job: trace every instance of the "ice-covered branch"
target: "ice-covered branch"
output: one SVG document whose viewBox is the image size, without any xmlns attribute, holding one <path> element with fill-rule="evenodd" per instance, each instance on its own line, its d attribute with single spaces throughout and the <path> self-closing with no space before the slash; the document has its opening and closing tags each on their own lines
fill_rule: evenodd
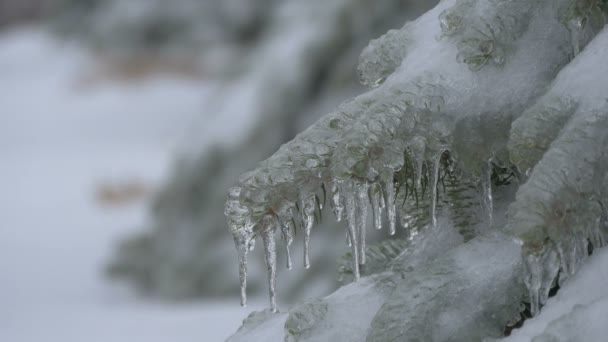
<svg viewBox="0 0 608 342">
<path fill-rule="evenodd" d="M 560 282 L 573 275 L 581 260 L 587 257 L 589 243 L 594 248 L 602 247 L 606 242 L 606 226 L 608 179 L 607 145 L 608 141 L 608 95 L 605 91 L 608 86 L 608 68 L 603 60 L 608 52 L 608 30 L 604 29 L 573 62 L 560 73 L 546 96 L 516 121 L 513 127 L 512 140 L 526 138 L 525 142 L 510 143 L 513 155 L 522 157 L 515 160 L 526 169 L 535 164 L 528 181 L 519 189 L 515 201 L 510 208 L 508 231 L 518 237 L 523 244 L 526 263 L 526 280 L 530 293 L 533 314 L 546 301 L 550 287 L 561 269 Z M 546 100 L 566 95 L 578 106 L 563 104 L 547 113 Z M 547 122 L 546 131 L 539 129 L 538 121 Z M 543 156 L 537 164 L 534 159 Z M 529 143 L 533 149 L 526 151 Z M 549 146 L 548 141 L 555 137 Z M 548 116 L 551 111 L 554 115 Z"/>
<path fill-rule="evenodd" d="M 268 234 L 286 222 L 301 221 L 307 254 L 309 236 L 315 215 L 326 201 L 319 198 L 329 198 L 338 220 L 345 218 L 352 249 L 354 279 L 358 278 L 358 265 L 365 263 L 365 234 L 366 216 L 370 203 L 376 218 L 386 212 L 390 234 L 397 227 L 395 195 L 398 189 L 421 193 L 424 187 L 429 193 L 429 214 L 432 224 L 436 224 L 437 186 L 446 170 L 447 160 L 454 163 L 463 176 L 478 179 L 483 188 L 484 208 L 491 221 L 493 169 L 495 165 L 508 166 L 507 143 L 511 122 L 540 96 L 562 67 L 570 61 L 573 41 L 566 26 L 557 19 L 562 11 L 576 1 L 516 0 L 512 1 L 450 0 L 443 2 L 417 20 L 375 41 L 364 51 L 359 69 L 363 83 L 378 87 L 349 101 L 283 146 L 272 156 L 239 179 L 240 203 L 245 209 L 250 228 L 232 225 L 233 233 L 252 228 L 252 237 Z M 267 215 L 276 217 L 273 227 L 260 224 Z M 577 40 L 580 48 L 585 41 Z M 298 212 L 302 219 L 292 216 Z M 596 31 L 588 29 L 590 36 Z"/>
</svg>

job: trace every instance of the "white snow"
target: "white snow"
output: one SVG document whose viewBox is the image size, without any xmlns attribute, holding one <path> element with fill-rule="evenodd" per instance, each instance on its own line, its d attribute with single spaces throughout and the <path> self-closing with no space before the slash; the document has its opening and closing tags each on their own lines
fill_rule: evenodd
<svg viewBox="0 0 608 342">
<path fill-rule="evenodd" d="M 158 187 L 172 164 L 172 155 L 181 135 L 193 120 L 205 114 L 202 109 L 209 84 L 196 80 L 186 80 L 165 75 L 134 82 L 105 81 L 85 88 L 78 79 L 93 60 L 84 49 L 54 41 L 38 29 L 23 28 L 0 34 L 0 341 L 14 342 L 147 341 L 221 341 L 236 330 L 248 313 L 265 305 L 251 305 L 246 309 L 239 308 L 237 296 L 230 302 L 202 302 L 169 305 L 139 298 L 132 293 L 107 282 L 103 275 L 103 268 L 116 242 L 144 224 L 149 196 L 118 206 L 103 206 L 95 196 L 100 184 L 137 182 L 153 190 Z"/>
</svg>

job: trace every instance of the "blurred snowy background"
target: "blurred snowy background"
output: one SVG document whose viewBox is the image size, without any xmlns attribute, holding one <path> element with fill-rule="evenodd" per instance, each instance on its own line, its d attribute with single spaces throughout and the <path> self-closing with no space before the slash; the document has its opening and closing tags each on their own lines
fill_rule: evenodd
<svg viewBox="0 0 608 342">
<path fill-rule="evenodd" d="M 435 1 L 415 0 L 0 0 L 0 341 L 15 342 L 46 341 L 219 341 L 231 335 L 250 312 L 266 306 L 266 296 L 254 297 L 264 289 L 263 272 L 251 271 L 250 292 L 254 299 L 248 308 L 239 307 L 236 254 L 222 214 L 226 191 L 240 175 L 342 101 L 362 91 L 355 72 L 358 55 L 367 42 L 433 6 Z M 347 250 L 340 251 L 327 236 L 340 232 L 328 224 L 314 234 L 313 268 L 305 272 L 279 272 L 283 306 L 306 297 L 328 294 L 337 286 L 335 261 Z"/>
</svg>

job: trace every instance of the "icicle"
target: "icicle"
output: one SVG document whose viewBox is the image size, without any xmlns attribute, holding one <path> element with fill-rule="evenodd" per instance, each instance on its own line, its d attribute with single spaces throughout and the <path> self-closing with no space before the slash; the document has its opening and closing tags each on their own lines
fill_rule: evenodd
<svg viewBox="0 0 608 342">
<path fill-rule="evenodd" d="M 312 227 L 314 223 L 314 219 L 316 204 L 315 193 L 309 194 L 301 197 L 302 208 L 301 212 L 302 216 L 302 225 L 304 232 L 304 266 L 306 269 L 310 268 L 309 252 L 310 236 Z"/>
<path fill-rule="evenodd" d="M 295 223 L 292 216 L 282 218 L 281 223 L 281 229 L 285 243 L 285 247 L 287 259 L 287 269 L 290 270 L 292 269 L 292 261 L 290 252 L 290 248 L 293 242 L 293 233 L 295 230 Z"/>
<path fill-rule="evenodd" d="M 557 252 L 560 260 L 560 263 L 562 270 L 559 277 L 559 285 L 562 286 L 564 282 L 568 277 L 569 270 L 568 267 L 569 263 L 567 262 L 567 258 L 566 254 L 568 249 L 564 247 L 565 242 L 563 241 L 558 241 L 556 247 Z"/>
<path fill-rule="evenodd" d="M 342 189 L 342 182 L 335 180 L 331 182 L 331 200 L 330 205 L 335 216 L 338 222 L 342 221 L 344 214 L 344 205 L 342 195 L 341 193 Z"/>
<path fill-rule="evenodd" d="M 560 273 L 559 282 L 561 287 L 567 279 L 575 274 L 580 263 L 588 257 L 588 238 L 581 230 L 574 235 L 560 240 L 556 245 L 557 252 L 558 254 L 562 272 Z"/>
<path fill-rule="evenodd" d="M 580 43 L 581 37 L 583 30 L 584 23 L 582 18 L 576 18 L 568 21 L 567 26 L 570 33 L 571 41 L 574 57 L 576 57 L 580 52 Z"/>
<path fill-rule="evenodd" d="M 492 182 L 491 178 L 492 174 L 492 163 L 491 158 L 483 168 L 482 172 L 481 187 L 482 191 L 481 202 L 482 210 L 488 227 L 491 227 L 493 223 L 493 205 L 492 186 Z"/>
<path fill-rule="evenodd" d="M 319 223 L 321 223 L 323 219 L 322 216 L 322 212 L 323 206 L 319 197 L 315 194 L 315 221 Z M 318 213 L 318 217 L 317 215 Z"/>
<path fill-rule="evenodd" d="M 416 160 L 415 163 L 414 188 L 418 193 L 422 193 L 422 179 L 423 161 L 421 160 Z"/>
<path fill-rule="evenodd" d="M 559 271 L 559 259 L 555 248 L 551 246 L 547 248 L 543 254 L 542 259 L 543 278 L 542 278 L 539 292 L 540 292 L 539 296 L 540 304 L 544 305 L 547 302 L 552 285 L 554 280 L 557 276 Z"/>
<path fill-rule="evenodd" d="M 415 175 L 414 182 L 414 186 L 417 192 L 421 194 L 422 186 L 422 173 L 426 148 L 426 142 L 422 139 L 416 139 L 411 142 L 410 148 L 412 153 L 414 166 Z"/>
<path fill-rule="evenodd" d="M 587 256 L 587 249 L 586 240 L 584 237 L 580 237 L 578 235 L 559 241 L 557 244 L 557 250 L 559 257 L 562 270 L 559 281 L 561 287 L 565 281 L 576 272 L 578 263 Z"/>
<path fill-rule="evenodd" d="M 276 252 L 276 244 L 274 236 L 276 225 L 276 220 L 274 215 L 268 214 L 262 218 L 262 223 L 261 236 L 263 241 L 265 261 L 267 267 L 268 277 L 268 287 L 271 312 L 277 312 L 276 297 L 276 261 L 277 257 Z"/>
<path fill-rule="evenodd" d="M 366 247 L 366 228 L 368 209 L 369 203 L 368 194 L 369 184 L 365 181 L 355 182 L 357 194 L 357 222 L 359 238 L 359 264 L 364 265 L 366 262 L 366 255 L 365 251 Z"/>
<path fill-rule="evenodd" d="M 396 231 L 396 212 L 395 203 L 394 180 L 394 174 L 392 170 L 386 170 L 383 175 L 383 179 L 385 194 L 385 204 L 387 209 L 387 213 L 389 224 L 389 234 L 394 235 Z"/>
<path fill-rule="evenodd" d="M 540 304 L 539 289 L 540 291 L 542 273 L 541 264 L 538 256 L 534 254 L 524 256 L 524 273 L 525 271 L 524 280 L 525 284 L 529 292 L 530 307 L 530 311 L 533 317 L 539 312 L 540 308 Z"/>
<path fill-rule="evenodd" d="M 372 208 L 373 217 L 375 229 L 382 229 L 382 214 L 384 207 L 381 183 L 377 182 L 370 185 L 369 196 Z"/>
<path fill-rule="evenodd" d="M 348 247 L 352 247 L 352 244 L 348 230 L 346 233 L 346 242 Z"/>
<path fill-rule="evenodd" d="M 524 255 L 524 282 L 529 291 L 530 307 L 531 314 L 534 316 L 540 311 L 541 306 L 547 302 L 551 287 L 558 273 L 560 264 L 557 251 L 552 245 L 546 247 L 541 251 Z"/>
<path fill-rule="evenodd" d="M 437 187 L 439 179 L 439 171 L 442 152 L 440 152 L 433 162 L 433 167 L 429 184 L 429 190 L 431 202 L 430 205 L 430 213 L 432 226 L 435 227 L 437 226 L 437 218 L 436 214 L 437 198 Z"/>
<path fill-rule="evenodd" d="M 250 215 L 249 210 L 241 204 L 239 200 L 241 189 L 240 187 L 231 187 L 228 193 L 228 199 L 225 206 L 224 213 L 228 219 L 228 225 L 233 237 L 238 256 L 239 266 L 239 274 L 241 301 L 241 306 L 246 306 L 247 299 L 246 295 L 247 281 L 247 255 L 254 245 L 255 240 L 254 237 L 253 226 Z"/>
<path fill-rule="evenodd" d="M 247 302 L 247 296 L 246 292 L 247 284 L 247 258 L 248 248 L 241 248 L 237 247 L 238 256 L 239 260 L 239 276 L 240 284 L 241 306 L 246 308 Z"/>
<path fill-rule="evenodd" d="M 589 254 L 588 251 L 588 246 L 589 240 L 586 235 L 581 232 L 580 231 L 577 235 L 576 239 L 577 245 L 577 265 L 583 260 L 587 258 Z"/>
<path fill-rule="evenodd" d="M 344 197 L 342 193 L 343 181 L 333 180 L 331 183 L 331 198 L 330 205 L 332 211 L 336 217 L 336 221 L 340 222 L 344 217 Z"/>
<path fill-rule="evenodd" d="M 323 200 L 319 205 L 320 210 L 323 210 L 326 204 L 327 197 L 327 193 L 325 183 L 322 183 L 321 186 L 323 196 Z"/>
<path fill-rule="evenodd" d="M 597 220 L 600 221 L 594 227 L 590 228 L 589 239 L 594 248 L 600 248 L 604 246 L 605 244 L 605 240 L 602 231 L 601 227 L 602 223 L 601 220 Z"/>
<path fill-rule="evenodd" d="M 357 210 L 355 189 L 353 187 L 349 187 L 346 192 L 345 197 L 345 208 L 347 212 L 346 218 L 347 220 L 348 235 L 349 235 L 351 245 L 351 251 L 353 260 L 352 265 L 354 281 L 358 281 L 360 277 L 359 268 L 358 246 L 357 227 Z"/>
<path fill-rule="evenodd" d="M 565 264 L 566 274 L 567 278 L 568 278 L 574 274 L 576 270 L 577 256 L 577 245 L 578 245 L 575 241 L 571 241 L 571 247 L 564 250 L 565 260 L 564 258 Z"/>
</svg>

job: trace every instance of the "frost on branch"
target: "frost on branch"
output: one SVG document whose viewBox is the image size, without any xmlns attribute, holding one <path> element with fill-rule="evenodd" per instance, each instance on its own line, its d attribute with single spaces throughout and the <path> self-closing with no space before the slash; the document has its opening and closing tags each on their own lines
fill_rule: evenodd
<svg viewBox="0 0 608 342">
<path fill-rule="evenodd" d="M 477 184 L 484 229 L 475 230 L 472 236 L 482 233 L 458 250 L 443 251 L 447 256 L 471 253 L 462 266 L 442 264 L 445 256 L 436 256 L 412 279 L 402 276 L 392 293 L 375 317 L 366 340 L 394 340 L 413 334 L 411 339 L 468 341 L 499 334 L 504 326 L 518 320 L 521 300 L 529 300 L 534 314 L 545 299 L 560 267 L 560 282 L 571 276 L 587 251 L 587 239 L 597 248 L 604 244 L 606 165 L 606 117 L 604 67 L 598 72 L 608 35 L 604 32 L 571 63 L 573 56 L 600 30 L 597 26 L 586 29 L 587 40 L 572 38 L 572 29 L 558 19 L 563 10 L 582 2 L 570 0 L 445 1 L 415 21 L 373 42 L 362 57 L 361 78 L 374 89 L 349 101 L 280 148 L 278 152 L 239 179 L 240 203 L 245 206 L 255 235 L 262 231 L 261 219 L 271 214 L 280 218 L 287 211 L 307 212 L 305 198 L 315 198 L 318 213 L 325 201 L 315 194 L 328 192 L 337 220 L 344 220 L 351 247 L 353 280 L 359 279 L 361 266 L 366 263 L 366 216 L 371 206 L 373 226 L 387 225 L 390 234 L 401 227 L 423 231 L 422 227 L 408 227 L 404 203 L 419 195 L 427 201 L 429 229 L 439 226 L 440 184 L 448 176 L 466 184 Z M 502 226 L 505 219 L 502 209 L 514 199 L 509 196 L 496 197 L 501 186 L 512 182 L 519 185 L 517 199 L 510 207 L 505 230 L 510 238 L 488 230 Z M 443 194 L 448 218 L 470 203 L 447 192 Z M 375 270 L 372 279 L 401 272 L 404 268 L 385 266 L 398 260 L 405 265 L 412 260 L 396 258 Z M 428 321 L 438 317 L 453 325 L 444 330 L 429 330 Z M 505 258 L 486 264 L 494 250 L 505 250 Z M 515 275 L 523 274 L 530 298 L 525 298 L 524 288 Z M 391 44 L 406 45 L 407 53 L 391 48 Z M 377 51 L 380 57 L 370 63 L 372 51 Z M 400 65 L 392 60 L 399 54 L 404 55 Z M 523 260 L 514 240 L 522 243 Z M 465 306 L 482 298 L 477 307 Z M 410 309 L 423 298 L 418 309 Z M 449 304 L 461 300 L 463 306 Z M 458 310 L 477 310 L 474 314 Z M 395 71 L 385 78 L 388 69 Z"/>
</svg>

